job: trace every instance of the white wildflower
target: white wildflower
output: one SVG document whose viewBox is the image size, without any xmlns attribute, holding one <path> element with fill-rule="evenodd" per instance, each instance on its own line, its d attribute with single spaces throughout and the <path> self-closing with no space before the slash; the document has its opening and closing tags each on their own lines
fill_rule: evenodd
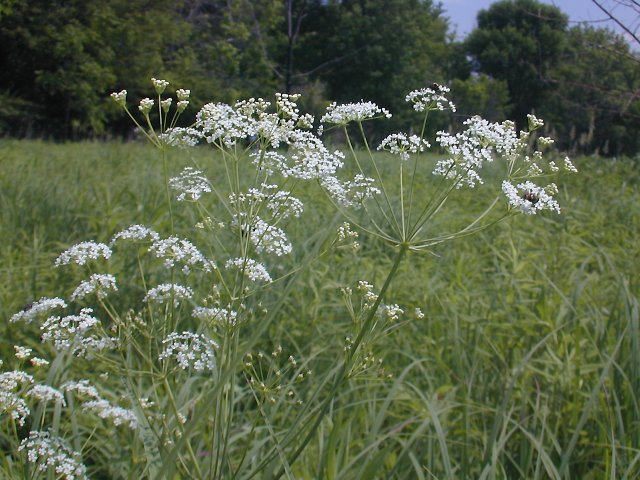
<svg viewBox="0 0 640 480">
<path fill-rule="evenodd" d="M 359 122 L 365 120 L 383 116 L 390 119 L 392 116 L 389 111 L 376 105 L 375 103 L 362 101 L 355 103 L 349 103 L 338 105 L 334 102 L 327 108 L 327 112 L 320 120 L 321 122 L 341 125 L 345 125 L 350 122 L 355 121 Z"/>
<path fill-rule="evenodd" d="M 92 315 L 93 311 L 91 308 L 83 308 L 78 315 L 69 315 L 64 317 L 54 316 L 49 317 L 41 326 L 43 342 L 52 341 L 56 350 L 61 350 L 70 347 L 81 340 L 89 330 L 100 324 L 100 321 Z"/>
<path fill-rule="evenodd" d="M 159 79 L 151 78 L 151 80 L 155 89 L 157 94 L 159 95 L 163 93 L 166 88 L 169 84 L 169 82 L 165 80 Z"/>
<path fill-rule="evenodd" d="M 172 98 L 168 98 L 160 102 L 160 104 L 162 109 L 165 113 L 169 110 L 172 103 Z"/>
<path fill-rule="evenodd" d="M 10 322 L 25 321 L 26 323 L 30 323 L 39 316 L 47 314 L 52 310 L 58 308 L 66 308 L 67 304 L 60 298 L 48 298 L 44 297 L 39 300 L 28 305 L 21 311 L 15 314 L 10 318 Z"/>
<path fill-rule="evenodd" d="M 95 293 L 99 299 L 104 299 L 110 291 L 117 291 L 116 280 L 114 276 L 109 274 L 92 274 L 88 280 L 81 282 L 71 295 L 71 300 L 76 301 L 82 299 L 91 294 Z"/>
<path fill-rule="evenodd" d="M 430 144 L 425 140 L 415 135 L 408 136 L 403 133 L 397 133 L 387 136 L 378 147 L 378 150 L 388 150 L 391 154 L 399 155 L 401 160 L 408 160 L 410 153 L 424 152 L 425 148 L 429 148 Z"/>
<path fill-rule="evenodd" d="M 160 360 L 174 358 L 177 362 L 179 367 L 185 370 L 192 368 L 197 371 L 214 370 L 216 366 L 214 350 L 219 347 L 214 341 L 202 335 L 189 332 L 173 332 L 166 337 L 163 341 L 164 349 L 159 356 Z"/>
<path fill-rule="evenodd" d="M 66 392 L 72 392 L 74 391 L 81 395 L 96 399 L 101 398 L 96 388 L 91 385 L 88 380 L 84 379 L 79 381 L 69 381 L 62 385 L 62 390 Z"/>
<path fill-rule="evenodd" d="M 208 193 L 212 192 L 210 183 L 208 179 L 202 175 L 202 172 L 190 167 L 186 167 L 179 176 L 171 178 L 169 181 L 169 186 L 174 189 L 180 192 L 177 198 L 178 201 L 183 201 L 188 198 L 189 200 L 196 201 L 201 197 L 203 193 Z"/>
<path fill-rule="evenodd" d="M 16 358 L 20 360 L 25 360 L 30 358 L 32 353 L 32 349 L 30 348 L 25 347 L 17 345 L 14 345 L 15 353 Z"/>
<path fill-rule="evenodd" d="M 189 100 L 190 95 L 191 91 L 187 89 L 177 89 L 176 91 L 176 95 L 179 101 L 184 101 Z"/>
<path fill-rule="evenodd" d="M 152 108 L 154 104 L 154 100 L 147 98 L 145 98 L 141 100 L 138 108 L 144 115 L 148 115 Z"/>
<path fill-rule="evenodd" d="M 169 269 L 174 267 L 177 262 L 183 264 L 182 272 L 188 275 L 193 267 L 200 266 L 206 273 L 216 268 L 215 263 L 209 260 L 189 241 L 172 236 L 166 239 L 158 240 L 154 241 L 149 250 L 158 258 L 164 259 L 164 266 Z"/>
<path fill-rule="evenodd" d="M 30 359 L 30 363 L 35 367 L 41 367 L 49 365 L 51 363 L 47 360 L 39 357 L 33 357 Z"/>
<path fill-rule="evenodd" d="M 269 196 L 267 200 L 267 207 L 271 212 L 273 217 L 281 218 L 283 219 L 292 216 L 298 218 L 301 214 L 303 210 L 303 203 L 298 199 L 292 196 L 289 191 L 278 191 Z"/>
<path fill-rule="evenodd" d="M 182 300 L 192 299 L 193 295 L 193 292 L 191 288 L 175 284 L 162 284 L 149 290 L 144 298 L 145 303 L 146 302 L 152 301 L 156 303 L 161 304 L 172 301 L 175 306 L 178 306 Z"/>
<path fill-rule="evenodd" d="M 434 83 L 431 87 L 424 88 L 410 92 L 405 99 L 408 102 L 412 102 L 414 110 L 420 112 L 432 110 L 442 110 L 449 109 L 454 112 L 456 111 L 456 107 L 446 96 L 450 90 L 448 87 Z"/>
<path fill-rule="evenodd" d="M 238 140 L 248 138 L 257 134 L 257 124 L 255 120 L 227 105 L 222 103 L 210 103 L 203 106 L 203 107 L 197 115 L 196 120 L 195 128 L 199 129 L 208 143 L 220 143 L 225 147 L 230 148 L 234 146 Z"/>
<path fill-rule="evenodd" d="M 578 171 L 569 158 L 570 157 L 565 157 L 564 160 L 564 169 L 570 172 L 577 173 Z"/>
<path fill-rule="evenodd" d="M 277 172 L 282 173 L 287 172 L 287 158 L 276 152 L 265 152 L 261 151 L 252 154 L 252 164 L 259 170 L 264 170 L 266 175 L 270 176 Z"/>
<path fill-rule="evenodd" d="M 86 467 L 81 463 L 79 454 L 69 448 L 61 438 L 54 436 L 49 432 L 37 431 L 31 431 L 28 438 L 26 438 L 20 443 L 19 451 L 26 451 L 28 462 L 36 464 L 39 471 L 44 472 L 51 468 L 55 474 L 57 478 L 68 480 L 78 480 L 87 479 L 86 472 Z"/>
<path fill-rule="evenodd" d="M 506 196 L 511 206 L 520 210 L 526 214 L 535 214 L 539 211 L 546 210 L 551 210 L 560 213 L 560 209 L 558 203 L 551 196 L 556 188 L 553 183 L 545 188 L 540 187 L 529 181 L 514 186 L 509 181 L 505 180 L 502 184 L 502 189 Z"/>
<path fill-rule="evenodd" d="M 225 263 L 225 268 L 230 269 L 237 269 L 241 271 L 252 281 L 272 282 L 272 280 L 264 265 L 259 263 L 252 259 L 244 258 L 236 258 L 230 259 Z"/>
<path fill-rule="evenodd" d="M 536 130 L 544 125 L 544 121 L 543 120 L 538 118 L 534 115 L 532 114 L 528 114 L 527 116 L 528 122 L 528 126 L 530 131 Z"/>
<path fill-rule="evenodd" d="M 362 294 L 363 298 L 363 308 L 367 309 L 371 308 L 378 299 L 378 295 L 374 293 L 373 289 L 374 289 L 373 285 L 365 281 L 360 280 L 357 285 L 357 290 Z"/>
<path fill-rule="evenodd" d="M 357 251 L 361 245 L 357 242 L 359 236 L 357 232 L 351 229 L 351 225 L 345 221 L 338 229 L 337 236 L 337 242 L 340 244 L 344 244 L 354 251 Z M 351 289 L 348 289 L 349 295 Z"/>
<path fill-rule="evenodd" d="M 126 102 L 127 90 L 121 90 L 123 91 L 111 93 L 111 98 L 113 98 L 116 103 L 122 107 L 126 106 Z"/>
<path fill-rule="evenodd" d="M 537 141 L 540 148 L 543 149 L 555 143 L 553 139 L 549 137 L 539 137 Z"/>
<path fill-rule="evenodd" d="M 478 172 L 485 162 L 492 162 L 494 152 L 511 159 L 523 145 L 516 135 L 513 122 L 491 123 L 479 117 L 475 116 L 465 121 L 464 125 L 468 128 L 454 136 L 442 131 L 438 132 L 436 140 L 451 156 L 437 162 L 433 174 L 455 180 L 457 189 L 465 185 L 472 187 L 483 182 Z"/>
<path fill-rule="evenodd" d="M 34 381 L 33 377 L 25 372 L 17 370 L 6 372 L 0 373 L 0 391 L 8 391 L 15 390 L 21 384 L 30 384 Z"/>
<path fill-rule="evenodd" d="M 384 304 L 380 304 L 379 308 L 377 313 L 384 318 L 389 321 L 397 321 L 404 312 L 397 304 L 388 305 Z"/>
<path fill-rule="evenodd" d="M 89 357 L 94 352 L 98 352 L 103 350 L 116 348 L 118 344 L 118 339 L 111 337 L 97 337 L 93 335 L 91 336 L 76 337 L 73 347 L 73 354 L 79 357 Z"/>
<path fill-rule="evenodd" d="M 114 235 L 110 243 L 112 245 L 119 240 L 132 240 L 139 241 L 146 240 L 148 236 L 148 238 L 153 241 L 157 241 L 160 237 L 156 232 L 142 225 L 134 224 L 121 231 Z"/>
<path fill-rule="evenodd" d="M 250 232 L 250 239 L 258 253 L 266 252 L 280 256 L 288 254 L 292 252 L 292 246 L 283 230 L 279 228 L 269 224 L 256 216 L 252 226 L 246 225 L 241 226 L 242 230 Z"/>
<path fill-rule="evenodd" d="M 532 177 L 534 177 L 542 175 L 543 173 L 542 169 L 539 167 L 537 163 L 531 163 L 527 171 L 527 176 Z M 550 165 L 551 170 L 553 171 L 553 167 L 554 166 Z"/>
<path fill-rule="evenodd" d="M 213 307 L 209 308 L 205 307 L 195 307 L 192 313 L 192 316 L 202 321 L 217 322 L 233 326 L 237 324 L 237 311 L 229 310 L 223 308 Z"/>
<path fill-rule="evenodd" d="M 348 208 L 357 208 L 361 207 L 364 201 L 382 192 L 374 185 L 375 180 L 357 173 L 353 180 L 342 182 L 334 176 L 326 176 L 321 179 L 321 185 L 336 202 L 343 207 Z"/>
<path fill-rule="evenodd" d="M 66 407 L 66 401 L 65 401 L 62 393 L 58 390 L 48 385 L 39 384 L 34 386 L 27 392 L 27 396 L 32 397 L 39 401 L 44 402 L 50 402 L 52 401 Z"/>
<path fill-rule="evenodd" d="M 133 411 L 116 406 L 111 405 L 107 400 L 101 399 L 97 399 L 82 403 L 82 409 L 97 414 L 100 418 L 110 420 L 116 427 L 127 423 L 130 429 L 137 429 L 137 419 Z"/>
<path fill-rule="evenodd" d="M 191 127 L 174 127 L 167 130 L 167 131 L 160 135 L 160 140 L 167 144 L 167 145 L 182 148 L 187 148 L 196 146 L 202 138 L 202 133 Z M 178 102 L 178 109 L 182 108 L 182 102 Z M 184 108 L 186 108 L 185 104 Z"/>
<path fill-rule="evenodd" d="M 290 137 L 290 144 L 289 155 L 292 165 L 287 167 L 287 169 L 282 171 L 282 175 L 286 177 L 292 177 L 304 180 L 320 179 L 326 176 L 331 176 L 336 174 L 337 170 L 343 166 L 344 153 L 338 151 L 330 152 L 324 145 L 321 140 L 310 132 L 302 131 L 294 131 Z"/>
<path fill-rule="evenodd" d="M 350 223 L 345 222 L 338 228 L 338 232 L 337 238 L 339 242 L 346 242 L 358 239 L 359 235 L 357 231 L 352 230 Z"/>
<path fill-rule="evenodd" d="M 16 390 L 23 384 L 23 389 L 28 385 L 33 383 L 33 377 L 25 372 L 19 371 L 12 371 L 0 373 L 0 414 L 8 414 L 19 426 L 24 426 L 26 419 L 29 415 L 30 411 L 25 401 Z"/>
<path fill-rule="evenodd" d="M 96 260 L 101 257 L 107 259 L 111 258 L 112 252 L 108 245 L 91 241 L 87 241 L 75 245 L 62 253 L 56 260 L 54 264 L 56 267 L 72 263 L 76 263 L 78 265 L 85 265 L 90 260 Z"/>
<path fill-rule="evenodd" d="M 278 112 L 285 117 L 292 118 L 293 120 L 297 120 L 299 116 L 299 109 L 296 103 L 300 96 L 299 94 L 287 94 L 275 93 L 276 101 L 276 105 Z"/>
</svg>

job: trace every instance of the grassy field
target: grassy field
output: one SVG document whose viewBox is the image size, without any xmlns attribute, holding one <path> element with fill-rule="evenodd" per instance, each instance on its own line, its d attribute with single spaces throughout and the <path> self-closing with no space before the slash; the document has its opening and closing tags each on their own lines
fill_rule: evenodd
<svg viewBox="0 0 640 480">
<path fill-rule="evenodd" d="M 429 253 L 408 255 L 384 302 L 400 304 L 406 314 L 383 329 L 369 342 L 370 358 L 366 372 L 354 376 L 331 405 L 305 451 L 287 474 L 291 478 L 317 479 L 420 478 L 634 479 L 640 477 L 640 262 L 640 162 L 582 157 L 573 161 L 581 173 L 564 179 L 558 197 L 563 214 L 520 216 L 471 237 L 437 246 Z M 70 293 L 78 278 L 51 265 L 60 252 L 75 243 L 89 239 L 104 242 L 121 229 L 136 222 L 164 232 L 169 228 L 162 166 L 153 148 L 132 144 L 67 144 L 3 141 L 0 145 L 0 272 L 0 312 L 1 316 L 0 353 L 5 371 L 13 368 L 13 345 L 20 344 L 42 350 L 32 328 L 9 323 L 10 316 L 31 300 Z M 365 279 L 379 288 L 391 266 L 393 249 L 361 234 L 359 252 L 335 248 L 300 271 L 284 299 L 282 312 L 263 334 L 257 346 L 269 353 L 277 344 L 312 367 L 309 390 L 330 370 L 354 327 L 342 289 Z M 137 478 L 136 462 L 114 446 L 86 453 L 94 478 Z M 295 242 L 338 221 L 320 189 L 309 188 L 299 194 L 315 200 L 290 233 Z M 445 219 L 430 228 L 447 230 L 469 216 L 492 195 L 488 187 L 463 192 Z M 169 154 L 170 176 L 195 161 L 213 179 L 224 175 L 220 162 L 203 149 Z M 184 234 L 191 231 L 197 215 L 191 208 L 175 208 L 175 223 Z M 304 245 L 286 262 L 303 264 L 311 245 Z M 284 425 L 289 409 L 271 415 Z M 433 181 L 425 172 L 422 189 L 428 191 Z M 1 432 L 0 447 L 6 448 L 9 433 Z M 426 317 L 418 318 L 411 312 L 420 307 Z M 0 466 L 11 472 L 8 458 Z M 87 376 L 100 375 L 87 367 Z M 122 294 L 123 308 L 130 301 Z"/>
</svg>

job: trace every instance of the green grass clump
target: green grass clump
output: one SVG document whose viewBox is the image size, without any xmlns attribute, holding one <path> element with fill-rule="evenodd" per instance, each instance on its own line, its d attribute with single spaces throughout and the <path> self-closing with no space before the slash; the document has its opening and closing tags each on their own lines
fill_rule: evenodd
<svg viewBox="0 0 640 480">
<path fill-rule="evenodd" d="M 566 179 L 558 196 L 563 209 L 562 215 L 519 216 L 475 236 L 432 247 L 430 255 L 409 254 L 390 289 L 385 303 L 398 303 L 406 312 L 398 321 L 375 331 L 376 340 L 369 343 L 368 371 L 353 376 L 329 407 L 307 449 L 292 467 L 292 478 L 318 479 L 381 478 L 522 478 L 541 479 L 638 478 L 640 474 L 640 360 L 639 277 L 635 271 L 640 263 L 640 172 L 636 161 L 583 158 L 574 161 L 581 174 Z M 4 232 L 0 250 L 0 313 L 3 318 L 0 355 L 8 369 L 12 362 L 14 343 L 38 347 L 38 338 L 30 338 L 22 325 L 8 324 L 8 318 L 28 301 L 69 292 L 77 279 L 52 267 L 53 260 L 67 247 L 82 240 L 107 241 L 114 233 L 134 222 L 165 230 L 168 222 L 162 167 L 153 148 L 132 144 L 68 144 L 4 141 L 0 145 L 0 231 Z M 276 344 L 309 362 L 314 370 L 307 387 L 310 392 L 344 353 L 345 339 L 354 329 L 342 289 L 365 280 L 379 287 L 393 264 L 389 249 L 361 234 L 359 251 L 332 250 L 324 262 L 313 263 L 298 275 L 278 317 L 256 346 L 265 350 Z M 465 223 L 493 193 L 481 188 L 462 192 L 448 217 L 431 226 L 445 232 Z M 289 235 L 294 240 L 336 222 L 320 190 L 309 187 L 300 195 L 314 198 L 313 207 Z M 168 161 L 170 175 L 195 162 L 212 179 L 225 174 L 221 160 L 205 150 L 171 152 Z M 120 451 L 95 452 L 93 472 L 103 478 L 119 478 L 118 467 L 130 461 Z M 176 225 L 192 225 L 197 215 L 184 208 L 177 213 Z M 428 174 L 431 165 L 426 159 L 420 189 L 429 190 L 436 181 Z M 285 424 L 291 410 L 270 412 L 276 427 Z M 291 262 L 300 261 L 314 246 L 304 244 Z M 268 464 L 258 478 L 267 478 L 278 469 Z M 426 317 L 417 319 L 413 309 L 420 308 Z M 135 270 L 135 265 L 120 265 L 121 269 Z"/>
</svg>

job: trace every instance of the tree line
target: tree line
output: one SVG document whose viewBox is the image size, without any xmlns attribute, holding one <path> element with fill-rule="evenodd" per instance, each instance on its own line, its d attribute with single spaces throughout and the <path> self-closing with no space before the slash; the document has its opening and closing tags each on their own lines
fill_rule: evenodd
<svg viewBox="0 0 640 480">
<path fill-rule="evenodd" d="M 622 37 L 608 30 L 587 25 L 569 26 L 568 18 L 557 7 L 532 0 L 500 0 L 478 14 L 477 26 L 464 41 L 456 41 L 447 14 L 439 2 L 423 0 L 0 0 L 0 135 L 62 139 L 105 138 L 130 135 L 128 122 L 107 95 L 126 87 L 131 103 L 151 95 L 150 77 L 167 78 L 175 88 L 190 88 L 192 114 L 206 101 L 232 102 L 246 97 L 271 97 L 275 91 L 303 93 L 303 108 L 319 114 L 331 102 L 371 100 L 394 112 L 393 128 L 403 128 L 412 121 L 412 110 L 403 102 L 407 92 L 434 82 L 449 85 L 460 116 L 481 115 L 493 121 L 511 118 L 523 127 L 528 112 L 544 118 L 561 151 L 610 155 L 634 155 L 640 148 L 640 57 Z M 450 119 L 443 115 L 435 120 L 433 128 L 448 128 Z"/>
</svg>

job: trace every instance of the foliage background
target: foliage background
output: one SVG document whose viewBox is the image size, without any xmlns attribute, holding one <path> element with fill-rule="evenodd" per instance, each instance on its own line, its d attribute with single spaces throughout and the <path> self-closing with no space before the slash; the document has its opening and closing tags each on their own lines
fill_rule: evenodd
<svg viewBox="0 0 640 480">
<path fill-rule="evenodd" d="M 477 114 L 494 121 L 508 116 L 522 124 L 527 113 L 534 112 L 547 120 L 547 133 L 553 133 L 561 150 L 615 156 L 637 152 L 640 121 L 640 72 L 637 55 L 623 39 L 610 31 L 583 25 L 569 27 L 566 16 L 556 7 L 533 0 L 501 0 L 478 14 L 478 26 L 464 42 L 455 41 L 443 6 L 430 0 L 255 0 L 157 0 L 97 0 L 54 2 L 46 0 L 1 0 L 0 13 L 0 135 L 57 139 L 132 137 L 130 126 L 115 106 L 106 101 L 108 94 L 127 87 L 130 101 L 147 97 L 149 77 L 168 78 L 174 87 L 192 89 L 192 114 L 205 102 L 270 95 L 274 91 L 304 93 L 305 110 L 318 113 L 331 102 L 371 100 L 392 111 L 395 120 L 390 129 L 407 126 L 407 107 L 401 100 L 408 91 L 436 82 L 451 85 L 461 118 Z M 445 118 L 432 129 L 451 127 Z"/>
</svg>

